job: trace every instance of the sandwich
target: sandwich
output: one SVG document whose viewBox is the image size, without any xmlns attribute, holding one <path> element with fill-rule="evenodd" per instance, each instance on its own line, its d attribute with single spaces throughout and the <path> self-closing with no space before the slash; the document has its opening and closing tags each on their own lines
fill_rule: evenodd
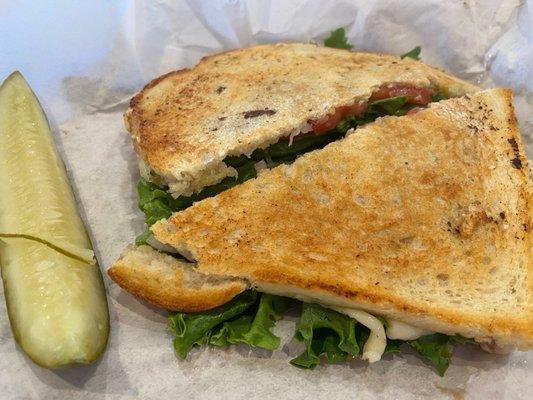
<svg viewBox="0 0 533 400">
<path fill-rule="evenodd" d="M 235 50 L 204 58 L 194 69 L 172 72 L 154 80 L 133 98 L 125 115 L 125 124 L 139 158 L 141 174 L 145 180 L 165 187 L 185 205 L 218 192 L 235 182 L 239 183 L 254 174 L 254 165 L 263 160 L 268 168 L 292 160 L 298 155 L 321 147 L 341 137 L 351 128 L 371 121 L 382 115 L 401 115 L 431 102 L 475 92 L 479 88 L 412 59 L 385 55 L 353 52 L 309 44 L 270 44 Z"/>
<path fill-rule="evenodd" d="M 298 308 L 302 314 L 294 336 L 306 345 L 303 353 L 290 362 L 308 369 L 325 360 L 336 362 L 359 356 L 373 363 L 388 352 L 399 353 L 404 343 L 421 353 L 443 374 L 449 364 L 454 344 L 475 343 L 500 352 L 511 346 L 526 350 L 533 346 L 533 320 L 531 304 L 531 179 L 512 106 L 512 92 L 502 89 L 486 91 L 409 58 L 358 53 L 303 44 L 255 46 L 210 57 L 191 70 L 179 71 L 154 80 L 133 100 L 124 118 L 140 160 L 143 179 L 139 185 L 139 203 L 149 227 L 109 270 L 109 275 L 124 289 L 153 304 L 177 312 L 170 317 L 176 351 L 183 359 L 195 344 L 224 345 L 241 343 L 274 350 L 280 342 L 270 329 L 289 308 Z"/>
</svg>

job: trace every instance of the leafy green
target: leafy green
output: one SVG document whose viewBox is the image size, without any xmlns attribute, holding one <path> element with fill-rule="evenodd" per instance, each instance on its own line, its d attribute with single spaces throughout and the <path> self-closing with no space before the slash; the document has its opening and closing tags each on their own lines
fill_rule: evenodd
<svg viewBox="0 0 533 400">
<path fill-rule="evenodd" d="M 407 57 L 416 60 L 420 60 L 421 47 L 420 46 L 416 46 L 416 47 L 409 51 L 410 52 L 405 53 L 400 56 L 402 59 Z"/>
<path fill-rule="evenodd" d="M 407 342 L 410 346 L 422 355 L 435 366 L 440 376 L 443 376 L 449 365 L 451 360 L 454 345 L 469 343 L 475 343 L 474 339 L 468 339 L 461 336 L 460 335 L 450 336 L 443 334 L 438 333 L 426 336 L 413 340 Z"/>
<path fill-rule="evenodd" d="M 275 324 L 288 309 L 295 304 L 294 300 L 283 297 L 246 291 L 228 303 L 212 310 L 199 314 L 177 313 L 169 317 L 170 330 L 175 334 L 174 345 L 176 352 L 183 360 L 193 346 L 206 344 L 223 347 L 237 344 L 241 344 L 273 350 L 279 347 L 281 340 L 270 331 Z M 369 329 L 348 316 L 312 303 L 302 303 L 301 315 L 294 337 L 305 344 L 305 351 L 289 363 L 301 368 L 313 369 L 324 359 L 330 362 L 343 362 L 360 355 L 370 333 Z M 407 343 L 435 366 L 442 377 L 450 363 L 454 346 L 458 344 L 475 343 L 475 341 L 458 335 L 452 336 L 441 334 L 434 334 L 405 342 L 401 340 L 388 340 L 384 354 L 400 354 L 402 344 Z"/>
<path fill-rule="evenodd" d="M 406 342 L 402 340 L 397 340 L 387 339 L 387 344 L 385 349 L 384 354 L 400 354 L 401 352 L 401 345 Z"/>
<path fill-rule="evenodd" d="M 395 97 L 389 98 L 374 101 L 370 103 L 371 112 L 380 112 L 379 108 L 380 109 L 389 115 L 394 115 L 407 103 L 408 97 L 406 96 L 399 96 Z"/>
<path fill-rule="evenodd" d="M 416 105 L 407 103 L 407 96 L 399 96 L 390 98 L 378 100 L 371 102 L 367 111 L 364 115 L 358 117 L 350 116 L 341 121 L 336 127 L 337 132 L 344 135 L 349 130 L 358 126 L 372 122 L 379 117 L 389 115 L 394 115 L 399 116 L 404 115 Z"/>
<path fill-rule="evenodd" d="M 287 140 L 279 141 L 271 145 L 264 151 L 274 160 L 283 160 L 292 161 L 300 154 L 323 147 L 327 144 L 338 139 L 342 136 L 337 131 L 333 130 L 332 131 L 318 135 L 311 134 L 307 135 L 296 136 L 291 143 Z M 255 151 L 251 157 L 261 157 L 261 151 L 254 155 Z"/>
<path fill-rule="evenodd" d="M 239 295 L 229 302 L 217 308 L 198 314 L 177 313 L 169 317 L 169 326 L 171 331 L 175 334 L 174 347 L 179 357 L 185 359 L 190 349 L 195 345 L 201 345 L 209 343 L 212 333 L 212 329 L 221 324 L 235 317 L 239 316 L 256 302 L 257 297 L 257 293 L 253 291 L 246 291 Z M 231 340 L 229 333 L 219 333 L 219 338 L 214 340 L 218 343 Z M 236 329 L 235 325 L 230 328 Z"/>
<path fill-rule="evenodd" d="M 195 202 L 214 196 L 249 179 L 257 176 L 253 160 L 245 163 L 237 168 L 237 177 L 226 177 L 220 183 L 206 187 L 198 193 L 190 196 L 181 196 L 176 199 L 168 192 L 166 187 L 161 187 L 153 183 L 142 180 L 138 183 L 139 207 L 145 215 L 145 221 L 148 229 L 136 238 L 136 245 L 146 244 L 151 235 L 149 227 L 159 220 L 169 218 L 173 213 L 187 208 Z"/>
<path fill-rule="evenodd" d="M 292 299 L 268 294 L 262 294 L 257 311 L 249 329 L 243 336 L 245 342 L 252 346 L 259 347 L 271 350 L 275 350 L 279 347 L 280 341 L 279 337 L 275 336 L 270 330 L 293 303 Z"/>
<path fill-rule="evenodd" d="M 152 183 L 141 180 L 138 184 L 139 208 L 144 212 L 146 222 L 149 226 L 157 221 L 157 220 L 170 217 L 173 211 L 176 207 L 176 200 L 172 198 L 171 194 L 162 188 Z"/>
<path fill-rule="evenodd" d="M 453 336 L 450 336 L 450 338 L 453 344 L 477 344 L 477 343 L 474 339 L 470 338 L 467 338 L 457 334 Z"/>
<path fill-rule="evenodd" d="M 135 241 L 135 245 L 137 246 L 146 245 L 148 244 L 148 240 L 152 235 L 152 233 L 149 226 L 146 226 L 145 231 L 141 234 L 136 237 Z"/>
<path fill-rule="evenodd" d="M 438 102 L 442 100 L 444 100 L 448 98 L 445 94 L 441 92 L 436 92 L 432 97 L 432 102 Z"/>
<path fill-rule="evenodd" d="M 304 342 L 306 349 L 301 355 L 290 361 L 293 365 L 304 368 L 313 368 L 320 363 L 321 356 L 325 356 L 330 362 L 344 361 L 350 356 L 356 356 L 360 354 L 360 347 L 357 342 L 355 331 L 355 327 L 357 323 L 355 320 L 337 312 L 312 303 L 303 303 L 301 316 L 295 334 L 295 338 L 300 341 Z"/>
<path fill-rule="evenodd" d="M 377 100 L 370 103 L 370 112 L 377 113 L 383 113 L 387 115 L 395 115 L 407 102 L 407 96 L 398 96 L 394 97 L 391 97 L 387 99 Z"/>
<path fill-rule="evenodd" d="M 210 337 L 208 342 L 210 345 L 224 347 L 233 344 L 246 343 L 244 336 L 250 329 L 252 321 L 252 315 L 242 315 L 235 319 L 225 322 L 214 329 Z"/>
<path fill-rule="evenodd" d="M 314 331 L 313 338 L 305 351 L 297 357 L 290 361 L 291 364 L 300 368 L 311 369 L 315 368 L 321 362 L 321 357 L 325 357 L 328 362 L 342 362 L 347 360 L 348 354 L 339 348 L 340 338 L 336 333 L 327 329 L 318 329 Z"/>
<path fill-rule="evenodd" d="M 228 303 L 209 311 L 199 314 L 177 313 L 169 317 L 169 328 L 175 335 L 174 346 L 179 357 L 184 359 L 193 346 L 206 344 L 223 347 L 233 344 L 243 343 L 253 347 L 259 347 L 274 351 L 280 345 L 280 339 L 272 333 L 271 329 L 281 317 L 294 303 L 293 299 L 267 294 L 258 295 L 253 291 L 246 291 L 238 296 Z"/>
<path fill-rule="evenodd" d="M 324 45 L 328 47 L 336 48 L 341 49 L 350 49 L 354 46 L 347 42 L 346 32 L 344 28 L 338 28 L 330 33 L 330 36 L 324 40 Z"/>
</svg>

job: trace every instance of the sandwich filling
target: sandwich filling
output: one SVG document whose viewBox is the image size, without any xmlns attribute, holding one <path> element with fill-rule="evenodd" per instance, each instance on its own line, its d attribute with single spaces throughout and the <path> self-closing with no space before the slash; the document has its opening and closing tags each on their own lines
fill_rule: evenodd
<svg viewBox="0 0 533 400">
<path fill-rule="evenodd" d="M 236 344 L 240 344 L 272 350 L 278 349 L 282 341 L 272 331 L 277 321 L 284 315 L 298 309 L 300 317 L 296 327 L 294 337 L 304 345 L 304 351 L 298 356 L 290 361 L 294 366 L 311 370 L 324 361 L 332 363 L 348 361 L 359 357 L 372 363 L 380 360 L 382 356 L 391 353 L 400 353 L 403 347 L 409 347 L 418 352 L 437 369 L 438 374 L 443 376 L 450 363 L 454 346 L 459 344 L 476 343 L 471 339 L 467 339 L 459 335 L 450 336 L 418 329 L 394 320 L 386 320 L 363 311 L 346 307 L 326 306 L 311 302 L 301 302 L 290 298 L 248 290 L 242 293 L 226 304 L 202 313 L 175 313 L 169 317 L 170 330 L 175 334 L 174 347 L 179 357 L 184 359 L 194 346 L 206 345 L 221 347 Z"/>
</svg>

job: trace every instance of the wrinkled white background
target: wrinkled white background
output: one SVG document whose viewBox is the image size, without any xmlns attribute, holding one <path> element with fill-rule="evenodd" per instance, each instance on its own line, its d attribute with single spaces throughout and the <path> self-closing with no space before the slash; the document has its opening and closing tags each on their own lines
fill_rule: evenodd
<svg viewBox="0 0 533 400">
<path fill-rule="evenodd" d="M 343 25 L 356 49 L 399 54 L 421 44 L 423 61 L 485 86 L 508 86 L 516 90 L 516 108 L 530 158 L 533 154 L 533 1 L 374 1 L 180 1 L 18 1 L 0 0 L 0 80 L 16 69 L 21 70 L 39 96 L 49 116 L 92 235 L 101 267 L 105 270 L 142 228 L 142 217 L 136 206 L 135 184 L 139 176 L 130 141 L 123 128 L 122 114 L 130 97 L 150 79 L 170 70 L 193 66 L 202 56 L 231 48 L 273 41 L 320 41 L 332 30 Z M 109 348 L 100 361 L 94 365 L 50 372 L 33 365 L 13 342 L 3 299 L 0 303 L 0 399 L 106 398 L 111 399 L 160 399 L 181 398 L 253 399 L 364 398 L 393 399 L 444 398 L 517 399 L 533 398 L 533 353 L 517 352 L 501 359 L 468 346 L 458 351 L 444 379 L 439 377 L 411 353 L 368 366 L 360 361 L 342 365 L 322 366 L 313 371 L 303 371 L 290 366 L 287 361 L 299 351 L 293 342 L 272 353 L 238 347 L 227 350 L 213 349 L 195 351 L 186 362 L 177 361 L 171 346 L 171 337 L 166 331 L 165 313 L 152 308 L 125 293 L 106 277 L 112 322 Z M 294 326 L 294 317 L 281 322 L 276 330 L 288 343 Z"/>
</svg>

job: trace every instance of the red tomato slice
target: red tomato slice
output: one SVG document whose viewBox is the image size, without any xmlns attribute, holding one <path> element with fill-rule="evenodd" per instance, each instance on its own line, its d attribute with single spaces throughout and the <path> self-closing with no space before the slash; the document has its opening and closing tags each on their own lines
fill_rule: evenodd
<svg viewBox="0 0 533 400">
<path fill-rule="evenodd" d="M 407 84 L 394 83 L 383 85 L 373 92 L 369 100 L 370 102 L 399 96 L 408 96 L 407 102 L 411 104 L 426 105 L 430 102 L 433 94 L 433 89 L 426 87 L 415 87 Z M 357 101 L 350 105 L 338 107 L 334 112 L 320 119 L 308 121 L 313 131 L 307 134 L 320 134 L 334 129 L 339 122 L 349 116 L 360 116 L 368 109 L 368 101 Z M 408 113 L 415 113 L 421 109 L 417 107 Z M 295 136 L 299 136 L 306 133 L 301 133 Z"/>
<path fill-rule="evenodd" d="M 425 105 L 429 103 L 433 94 L 433 90 L 428 87 L 416 87 L 405 84 L 394 83 L 396 84 L 387 84 L 382 86 L 375 91 L 370 98 L 370 101 L 382 100 L 383 99 L 400 96 L 407 96 L 408 98 L 407 103 Z"/>
<path fill-rule="evenodd" d="M 329 114 L 329 115 L 321 119 L 313 121 L 308 121 L 311 126 L 314 134 L 319 134 L 334 129 L 338 123 L 344 119 L 349 116 L 357 116 L 362 115 L 366 110 L 369 104 L 365 101 L 358 101 L 350 105 L 338 107 L 333 114 Z"/>
</svg>

